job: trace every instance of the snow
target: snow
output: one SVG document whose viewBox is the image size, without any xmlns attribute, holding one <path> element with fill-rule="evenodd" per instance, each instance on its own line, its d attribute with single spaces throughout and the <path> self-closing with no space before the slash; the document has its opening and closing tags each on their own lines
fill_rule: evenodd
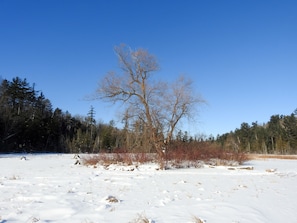
<svg viewBox="0 0 297 223">
<path fill-rule="evenodd" d="M 97 168 L 74 164 L 73 154 L 40 154 L 38 155 L 0 155 L 0 223 L 13 222 L 62 222 L 81 223 L 110 222 L 137 223 L 144 219 L 152 223 L 195 223 L 199 222 L 231 223 L 296 222 L 297 210 L 297 160 L 283 160 L 277 159 L 253 160 L 240 167 L 206 166 L 201 168 L 162 170 L 156 170 L 157 166 L 153 164 L 148 164 L 137 167 L 112 166 L 108 169 L 101 166 Z"/>
</svg>

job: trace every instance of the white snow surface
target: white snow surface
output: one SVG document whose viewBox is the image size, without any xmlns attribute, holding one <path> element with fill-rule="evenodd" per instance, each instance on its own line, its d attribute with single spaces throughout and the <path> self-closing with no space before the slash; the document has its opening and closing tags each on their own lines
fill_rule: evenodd
<svg viewBox="0 0 297 223">
<path fill-rule="evenodd" d="M 297 160 L 283 160 L 277 159 L 255 160 L 249 161 L 245 165 L 231 168 L 225 166 L 182 169 L 158 170 L 156 164 L 147 164 L 136 167 L 112 166 L 106 170 L 102 165 L 97 168 L 74 164 L 73 154 L 46 154 L 30 155 L 0 155 L 0 223 L 15 222 L 40 222 L 103 223 L 107 222 L 124 223 L 140 223 L 142 219 L 152 223 L 195 223 L 199 222 L 214 223 L 263 223 L 297 222 Z M 247 166 L 253 167 L 253 170 L 243 169 Z M 27 159 L 20 159 L 24 156 Z"/>
</svg>

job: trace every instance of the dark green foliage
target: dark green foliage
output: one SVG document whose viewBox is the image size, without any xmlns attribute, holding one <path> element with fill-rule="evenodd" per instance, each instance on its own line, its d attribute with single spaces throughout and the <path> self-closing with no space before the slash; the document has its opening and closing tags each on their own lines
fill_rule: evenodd
<svg viewBox="0 0 297 223">
<path fill-rule="evenodd" d="M 35 85 L 31 86 L 26 79 L 22 80 L 21 78 L 17 77 L 11 81 L 5 80 L 1 80 L 0 91 L 0 152 L 49 152 L 70 153 L 109 151 L 120 146 L 124 140 L 120 138 L 121 136 L 121 131 L 115 128 L 113 122 L 107 125 L 102 123 L 96 124 L 94 107 L 91 107 L 87 117 L 74 117 L 68 112 L 63 112 L 60 108 L 53 109 L 50 100 L 46 99 L 43 93 L 35 90 Z"/>
<path fill-rule="evenodd" d="M 18 77 L 12 79 L 12 81 L 2 80 L 0 87 L 0 124 L 0 152 L 67 152 L 66 145 L 63 139 L 69 132 L 65 126 L 67 120 L 61 110 L 57 109 L 53 112 L 51 102 L 42 94 L 44 93 L 35 90 L 35 85 L 31 86 L 25 79 L 23 80 Z"/>
<path fill-rule="evenodd" d="M 221 145 L 226 149 L 230 149 L 237 150 L 242 152 L 257 153 L 289 154 L 297 154 L 297 119 L 295 114 L 292 114 L 288 116 L 278 115 L 273 115 L 267 124 L 259 125 L 258 126 L 257 122 L 252 123 L 252 126 L 246 123 L 242 123 L 241 128 L 234 131 L 217 137 L 217 142 Z"/>
<path fill-rule="evenodd" d="M 297 148 L 297 120 L 295 115 L 293 114 L 289 115 L 291 116 L 285 116 L 283 121 L 284 133 L 284 139 L 289 143 L 289 147 L 292 148 Z"/>
</svg>

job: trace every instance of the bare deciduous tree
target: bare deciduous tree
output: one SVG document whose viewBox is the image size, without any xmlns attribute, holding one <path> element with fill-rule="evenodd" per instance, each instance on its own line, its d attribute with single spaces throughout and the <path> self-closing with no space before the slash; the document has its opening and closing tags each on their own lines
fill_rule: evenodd
<svg viewBox="0 0 297 223">
<path fill-rule="evenodd" d="M 159 70 L 159 67 L 156 58 L 145 50 L 139 49 L 134 51 L 125 45 L 115 46 L 115 52 L 118 58 L 120 68 L 122 72 L 119 74 L 112 72 L 108 73 L 100 82 L 97 91 L 98 97 L 112 103 L 121 102 L 126 105 L 125 118 L 129 117 L 130 119 L 139 120 L 145 123 L 148 134 L 148 140 L 156 150 L 160 156 L 163 156 L 162 149 L 163 145 L 171 140 L 178 123 L 184 118 L 194 117 L 196 105 L 206 102 L 201 97 L 195 94 L 192 88 L 192 82 L 181 76 L 176 82 L 171 84 L 166 82 L 156 81 L 152 77 L 153 73 Z"/>
</svg>

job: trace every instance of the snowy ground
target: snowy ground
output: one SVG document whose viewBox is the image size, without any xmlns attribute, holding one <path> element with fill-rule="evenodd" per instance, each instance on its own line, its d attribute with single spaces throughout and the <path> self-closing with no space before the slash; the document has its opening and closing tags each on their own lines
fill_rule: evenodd
<svg viewBox="0 0 297 223">
<path fill-rule="evenodd" d="M 196 169 L 186 169 L 159 171 L 151 164 L 129 171 L 116 167 L 106 170 L 102 167 L 97 168 L 74 165 L 73 155 L 26 155 L 27 160 L 22 160 L 20 155 L 0 155 L 0 223 L 13 222 L 76 222 L 83 223 L 94 222 L 136 223 L 141 218 L 146 219 L 152 223 L 197 223 L 198 218 L 207 223 L 252 223 L 264 223 L 297 222 L 297 160 L 282 160 L 274 159 L 250 161 L 245 165 L 253 166 L 253 170 L 223 167 L 207 167 Z"/>
</svg>

